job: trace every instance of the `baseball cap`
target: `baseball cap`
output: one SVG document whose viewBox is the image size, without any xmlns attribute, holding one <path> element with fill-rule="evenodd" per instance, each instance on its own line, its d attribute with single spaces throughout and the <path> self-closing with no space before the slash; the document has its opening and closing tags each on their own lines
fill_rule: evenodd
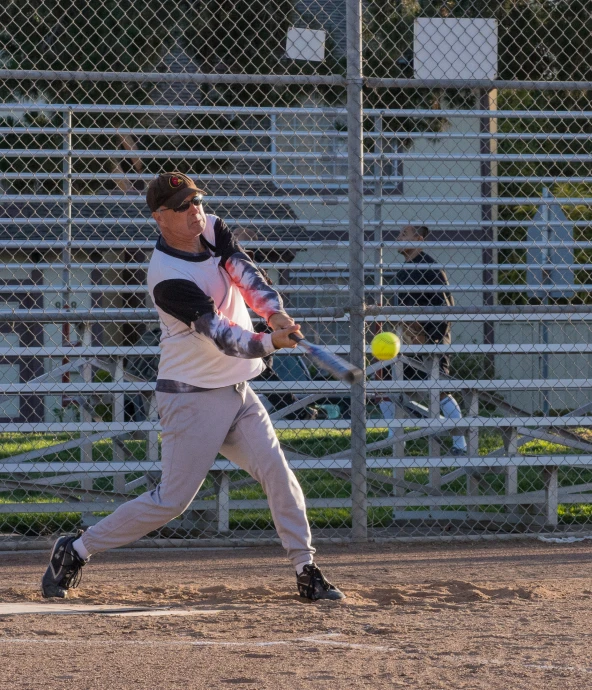
<svg viewBox="0 0 592 690">
<path fill-rule="evenodd" d="M 151 212 L 155 212 L 158 208 L 162 207 L 173 209 L 182 204 L 187 197 L 192 196 L 198 193 L 204 194 L 205 192 L 197 187 L 195 183 L 189 177 L 182 173 L 178 172 L 173 172 L 169 173 L 163 173 L 151 181 L 148 187 L 146 197 L 147 204 Z"/>
</svg>

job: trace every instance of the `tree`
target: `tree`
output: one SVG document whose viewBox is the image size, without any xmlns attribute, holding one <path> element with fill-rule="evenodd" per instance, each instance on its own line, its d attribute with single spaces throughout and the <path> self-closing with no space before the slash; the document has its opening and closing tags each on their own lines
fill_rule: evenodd
<svg viewBox="0 0 592 690">
<path fill-rule="evenodd" d="M 11 0 L 0 6 L 0 56 L 5 67 L 11 69 L 34 70 L 106 72 L 131 72 L 154 71 L 161 59 L 162 52 L 171 41 L 171 31 L 182 15 L 183 3 L 175 2 L 166 5 L 159 0 L 103 0 L 99 3 L 91 3 L 84 0 Z M 23 100 L 44 103 L 102 103 L 135 105 L 150 103 L 152 86 L 145 83 L 94 81 L 26 80 L 7 80 L 0 85 L 0 98 L 6 102 Z M 80 127 L 116 127 L 137 125 L 141 119 L 134 112 L 123 116 L 116 113 L 76 113 L 72 125 Z M 94 136 L 75 135 L 77 148 L 134 148 L 134 141 L 125 136 L 99 134 Z M 62 148 L 61 136 L 38 135 L 10 136 L 15 147 Z M 2 160 L 2 168 L 14 170 L 39 170 L 40 161 L 35 159 Z M 32 110 L 25 117 L 26 122 L 62 126 L 62 115 L 34 114 Z M 104 161 L 92 160 L 88 164 L 77 161 L 75 165 L 91 171 L 104 172 Z M 47 192 L 59 192 L 59 182 L 47 182 L 43 185 Z M 77 182 L 79 193 L 97 187 L 97 183 L 82 186 Z M 55 161 L 42 163 L 45 172 L 53 172 Z M 12 186 L 16 191 L 24 184 L 19 180 Z M 111 167 L 118 172 L 120 161 L 115 161 Z"/>
<path fill-rule="evenodd" d="M 103 0 L 99 3 L 90 3 L 85 0 L 11 0 L 0 7 L 0 55 L 7 68 L 29 70 L 86 71 L 153 71 L 159 61 L 163 45 L 169 41 L 171 25 L 176 24 L 181 16 L 181 2 L 163 3 L 159 0 Z M 19 88 L 33 98 L 43 93 L 48 100 L 60 102 L 126 102 L 145 98 L 145 88 L 137 89 L 126 84 L 108 84 L 104 82 L 72 83 L 51 81 L 22 83 Z"/>
</svg>

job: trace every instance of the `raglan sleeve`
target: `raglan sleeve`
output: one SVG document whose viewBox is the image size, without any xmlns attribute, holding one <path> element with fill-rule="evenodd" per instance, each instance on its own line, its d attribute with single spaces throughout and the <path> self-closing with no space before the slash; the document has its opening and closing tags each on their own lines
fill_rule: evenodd
<svg viewBox="0 0 592 690">
<path fill-rule="evenodd" d="M 216 252 L 221 256 L 220 265 L 226 271 L 233 282 L 238 288 L 247 305 L 256 313 L 267 320 L 275 313 L 285 313 L 282 299 L 278 292 L 271 287 L 262 272 L 245 252 L 233 235 L 224 221 L 218 218 L 215 223 L 214 228 L 216 243 Z"/>
<path fill-rule="evenodd" d="M 217 311 L 213 299 L 190 280 L 178 278 L 158 282 L 153 289 L 154 301 L 158 308 L 182 322 L 199 334 L 210 338 L 225 355 L 246 359 L 262 358 L 275 351 L 270 333 L 257 333 L 244 329 Z"/>
</svg>

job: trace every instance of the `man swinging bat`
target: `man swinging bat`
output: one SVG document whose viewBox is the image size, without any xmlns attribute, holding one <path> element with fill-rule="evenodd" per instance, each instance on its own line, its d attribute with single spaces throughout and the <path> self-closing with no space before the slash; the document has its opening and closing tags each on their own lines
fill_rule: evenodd
<svg viewBox="0 0 592 690">
<path fill-rule="evenodd" d="M 219 452 L 262 483 L 278 533 L 296 572 L 299 595 L 311 600 L 344 598 L 344 594 L 326 580 L 315 563 L 303 493 L 284 456 L 266 410 L 247 382 L 263 371 L 262 357 L 277 349 L 297 346 L 290 334 L 299 334 L 299 326 L 285 313 L 280 295 L 271 288 L 220 218 L 205 213 L 202 205 L 203 193 L 186 175 L 174 172 L 159 175 L 148 187 L 147 203 L 160 232 L 148 271 L 148 289 L 158 312 L 162 334 L 156 396 L 162 429 L 162 479 L 158 487 L 124 504 L 79 536 L 63 535 L 55 542 L 42 583 L 43 597 L 66 597 L 68 589 L 78 586 L 82 569 L 91 555 L 134 542 L 182 513 L 191 503 Z M 268 322 L 273 333 L 255 333 L 246 305 Z"/>
</svg>

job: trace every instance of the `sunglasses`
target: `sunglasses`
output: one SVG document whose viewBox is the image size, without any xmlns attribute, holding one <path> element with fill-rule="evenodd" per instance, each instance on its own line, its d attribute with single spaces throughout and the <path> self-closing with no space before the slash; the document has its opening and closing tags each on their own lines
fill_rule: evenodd
<svg viewBox="0 0 592 690">
<path fill-rule="evenodd" d="M 197 195 L 191 199 L 183 204 L 173 209 L 168 209 L 178 213 L 183 213 L 187 211 L 191 205 L 198 207 L 202 205 L 203 199 L 203 195 Z"/>
</svg>

